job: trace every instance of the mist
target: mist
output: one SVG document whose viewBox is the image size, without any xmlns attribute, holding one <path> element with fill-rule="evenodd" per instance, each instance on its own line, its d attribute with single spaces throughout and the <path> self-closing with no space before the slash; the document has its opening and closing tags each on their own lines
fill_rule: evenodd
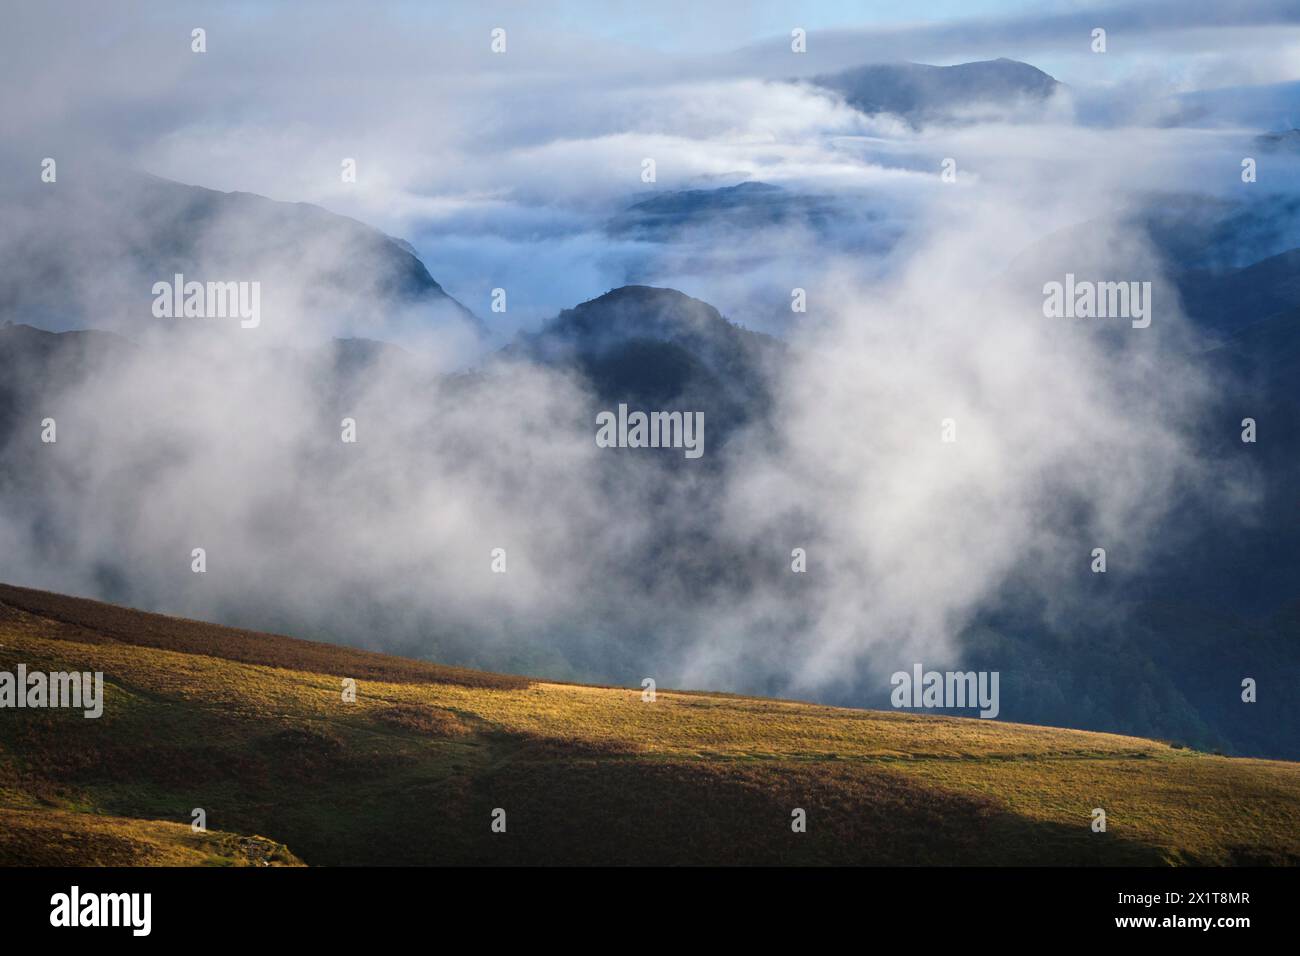
<svg viewBox="0 0 1300 956">
<path fill-rule="evenodd" d="M 24 107 L 24 130 L 57 134 L 58 147 L 5 153 L 39 191 L 38 158 L 58 151 L 61 233 L 48 251 L 67 271 L 39 283 L 0 264 L 0 288 L 56 290 L 51 301 L 13 293 L 3 317 L 49 329 L 106 328 L 119 338 L 38 384 L 4 444 L 0 502 L 0 579 L 178 614 L 542 677 L 747 691 L 865 702 L 884 699 L 893 670 L 962 662 L 962 633 L 999 607 L 1031 605 L 1058 624 L 1083 605 L 1102 615 L 1090 566 L 1096 547 L 1137 576 L 1170 549 L 1170 512 L 1180 501 L 1212 499 L 1247 519 L 1254 500 L 1250 470 L 1211 469 L 1197 440 L 1214 393 L 1160 252 L 1128 221 L 1165 182 L 1199 182 L 1207 194 L 1238 197 L 1241 131 L 1080 122 L 1069 99 L 1045 113 L 912 128 L 888 117 L 865 117 L 824 91 L 759 75 L 674 74 L 692 58 L 568 40 L 493 75 L 483 56 L 455 53 L 430 74 L 463 76 L 456 88 L 405 67 L 413 53 L 405 41 L 389 75 L 302 92 L 329 57 L 304 45 L 300 74 L 281 74 L 257 106 L 240 70 L 267 65 L 247 44 L 224 64 L 217 28 L 204 65 L 185 62 L 189 22 L 178 22 L 167 123 L 156 119 L 160 99 L 131 84 L 98 93 L 130 121 L 92 146 L 53 81 L 47 108 Z M 784 359 L 764 370 L 772 408 L 715 443 L 717 422 L 705 413 L 705 457 L 597 447 L 595 415 L 604 399 L 574 371 L 499 349 L 567 307 L 629 283 L 670 287 L 715 305 L 729 320 L 779 336 Z M 321 205 L 409 241 L 452 303 L 394 300 L 382 278 L 395 253 L 386 240 L 359 245 L 354 232 L 287 228 L 258 204 L 180 225 L 192 279 L 261 281 L 265 314 L 256 330 L 223 319 L 156 319 L 148 290 L 173 276 L 139 269 L 139 249 L 171 213 L 123 226 L 148 191 L 129 177 L 144 174 Z M 836 214 L 814 228 L 783 223 L 737 233 L 705 222 L 661 242 L 610 235 L 610 220 L 654 194 L 759 181 L 833 204 Z M 1151 327 L 1133 328 L 1127 318 L 1063 319 L 1043 315 L 1043 286 L 1069 273 L 1154 287 Z M 50 235 L 51 208 L 26 189 L 10 201 L 7 264 Z M 109 190 L 77 184 L 89 169 L 127 169 Z M 1090 243 L 1048 252 L 1046 237 L 1082 226 Z M 339 181 L 339 162 L 356 155 L 361 173 L 355 191 Z M 403 82 L 420 83 L 428 107 L 412 117 Z M 656 182 L 640 179 L 643 157 L 657 158 Z M 57 421 L 57 443 L 40 442 L 45 418 Z M 506 312 L 490 311 L 494 288 L 507 290 Z M 805 550 L 807 572 L 791 571 L 793 549 Z M 807 312 L 790 310 L 794 289 L 806 293 Z M 102 57 L 126 56 L 120 37 Z"/>
</svg>

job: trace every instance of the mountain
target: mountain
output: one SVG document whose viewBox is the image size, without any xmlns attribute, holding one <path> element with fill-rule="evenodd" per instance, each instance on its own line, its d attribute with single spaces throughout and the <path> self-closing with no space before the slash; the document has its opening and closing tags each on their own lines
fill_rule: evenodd
<svg viewBox="0 0 1300 956">
<path fill-rule="evenodd" d="M 714 306 L 673 289 L 633 285 L 620 287 L 570 309 L 565 309 L 538 332 L 521 336 L 522 345 L 533 357 L 554 362 L 568 356 L 603 356 L 617 350 L 630 340 L 646 340 L 688 348 L 724 373 L 726 364 L 745 359 L 756 351 L 780 347 L 774 338 L 749 331 L 724 319 Z"/>
<path fill-rule="evenodd" d="M 1093 219 L 1049 235 L 1018 255 L 1007 270 L 1016 283 L 1038 296 L 1044 278 L 1072 272 L 1079 278 L 1114 279 L 1097 271 L 1115 237 L 1123 235 L 1138 253 L 1135 268 L 1150 276 L 1162 298 L 1188 318 L 1198 337 L 1179 346 L 1206 349 L 1222 394 L 1235 394 L 1243 403 L 1284 401 L 1294 404 L 1300 397 L 1292 370 L 1300 344 L 1300 198 L 1266 193 L 1247 200 L 1232 200 L 1196 194 L 1152 194 L 1136 211 L 1117 219 Z"/>
<path fill-rule="evenodd" d="M 1226 198 L 1194 193 L 1161 193 L 1150 195 L 1126 225 L 1143 231 L 1155 246 L 1167 271 L 1176 275 L 1198 271 L 1222 273 L 1227 270 L 1240 269 L 1300 247 L 1300 196 L 1268 191 L 1255 191 L 1252 187 L 1247 198 Z M 1189 306 L 1196 307 L 1195 299 L 1186 299 Z"/>
<path fill-rule="evenodd" d="M 1049 237 L 1018 257 L 1008 274 L 1040 302 L 1044 279 L 1073 272 L 1080 278 L 1152 278 L 1158 308 L 1170 321 L 1154 320 L 1150 345 L 1178 351 L 1208 387 L 1205 406 L 1186 434 L 1207 483 L 1222 482 L 1217 493 L 1166 502 L 1171 512 L 1163 537 L 1164 556 L 1150 563 L 1125 599 L 1127 626 L 1112 632 L 1083 621 L 1071 622 L 1073 637 L 1087 631 L 1090 650 L 1037 625 L 997 628 L 1000 637 L 967 659 L 971 664 L 1014 658 L 1022 678 L 1037 672 L 1042 687 L 1016 693 L 1038 720 L 1051 721 L 1068 709 L 1087 727 L 1110 728 L 1117 718 L 1128 732 L 1149 732 L 1153 726 L 1182 727 L 1174 736 L 1231 751 L 1300 756 L 1300 736 L 1277 733 L 1278 723 L 1300 726 L 1288 703 L 1264 721 L 1217 687 L 1217 674 L 1270 675 L 1269 681 L 1288 686 L 1300 677 L 1298 582 L 1300 578 L 1300 515 L 1295 506 L 1300 464 L 1300 249 L 1275 250 L 1289 240 L 1295 219 L 1294 202 L 1264 195 L 1246 202 L 1176 195 L 1157 197 L 1124 220 L 1094 220 Z M 1113 262 L 1116 241 L 1131 243 L 1133 273 L 1098 272 L 1098 262 Z M 1151 678 L 1120 692 L 1124 677 L 1145 670 Z M 1247 418 L 1256 423 L 1257 441 L 1243 443 L 1242 432 Z M 1242 253 L 1261 257 L 1239 264 Z M 1137 717 L 1138 700 L 1150 716 Z"/>
<path fill-rule="evenodd" d="M 526 334 L 506 350 L 506 355 L 578 372 L 603 408 L 625 401 L 632 410 L 702 410 L 719 446 L 731 433 L 746 423 L 763 420 L 771 408 L 771 377 L 784 355 L 785 347 L 778 339 L 731 324 L 711 305 L 672 289 L 627 285 L 562 312 L 535 333 Z"/>
<path fill-rule="evenodd" d="M 133 348 L 128 341 L 112 333 L 91 330 L 53 333 L 22 324 L 5 321 L 0 327 L 0 449 L 4 449 L 26 413 L 36 414 L 46 396 L 53 396 L 80 379 L 103 361 L 112 361 Z M 5 477 L 3 468 L 0 472 L 0 488 L 6 487 Z"/>
<path fill-rule="evenodd" d="M 1195 310 L 1197 296 L 1219 277 L 1300 247 L 1300 196 L 1252 188 L 1230 197 L 1194 192 L 1152 192 L 1141 195 L 1130 210 L 1120 215 L 1094 217 L 1043 236 L 1018 255 L 1009 269 L 1026 272 L 1069 267 L 1079 276 L 1087 268 L 1109 261 L 1107 251 L 1119 237 L 1131 244 L 1134 252 L 1153 259 L 1142 267 L 1160 272 L 1177 283 L 1202 272 L 1210 281 L 1191 288 L 1183 304 Z"/>
<path fill-rule="evenodd" d="M 217 191 L 132 172 L 66 168 L 55 183 L 22 188 L 10 186 L 0 199 L 7 226 L 0 244 L 0 319 L 32 323 L 51 330 L 110 325 L 125 332 L 159 327 L 166 321 L 152 316 L 154 282 L 171 283 L 176 273 L 195 281 L 244 281 L 261 283 L 261 311 L 273 324 L 286 313 L 321 323 L 322 334 L 347 323 L 380 328 L 390 312 L 405 312 L 479 328 L 479 320 L 440 286 L 408 244 L 350 218 L 307 203 L 280 202 L 249 193 Z"/>
<path fill-rule="evenodd" d="M 898 115 L 914 125 L 960 118 L 966 114 L 1041 104 L 1062 88 L 1062 84 L 1049 75 L 1026 63 L 1004 58 L 948 66 L 936 66 L 909 62 L 872 64 L 812 78 L 814 84 L 840 94 L 849 105 L 866 114 L 888 113 Z"/>
<path fill-rule="evenodd" d="M 196 865 L 218 863 L 328 865 L 564 864 L 1203 865 L 1300 863 L 1300 764 L 1214 756 L 1133 737 L 900 712 L 840 709 L 781 700 L 659 689 L 648 702 L 634 673 L 625 688 L 570 685 L 462 669 L 142 612 L 67 596 L 0 585 L 0 671 L 98 671 L 104 674 L 103 715 L 88 721 L 79 711 L 46 708 L 0 711 L 0 865 Z M 209 831 L 195 834 L 189 826 L 195 807 L 204 810 Z M 1106 833 L 1091 830 L 1096 807 L 1107 811 Z M 795 809 L 805 811 L 806 833 L 792 829 Z M 355 681 L 355 700 L 345 700 L 346 680 Z"/>
<path fill-rule="evenodd" d="M 1205 329 L 1221 336 L 1241 332 L 1251 323 L 1300 308 L 1300 249 L 1292 249 L 1240 268 L 1223 270 L 1191 270 L 1177 274 L 1176 282 L 1186 313 Z"/>
</svg>

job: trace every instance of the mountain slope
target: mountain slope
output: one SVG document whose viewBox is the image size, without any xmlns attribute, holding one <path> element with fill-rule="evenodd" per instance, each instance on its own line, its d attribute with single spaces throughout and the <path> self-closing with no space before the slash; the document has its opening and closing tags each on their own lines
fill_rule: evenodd
<svg viewBox="0 0 1300 956">
<path fill-rule="evenodd" d="M 214 831 L 195 832 L 186 824 L 40 808 L 30 809 L 0 808 L 0 863 L 42 866 L 301 866 L 301 861 L 280 844 L 258 837 L 247 837 Z"/>
<path fill-rule="evenodd" d="M 1292 249 L 1241 268 L 1214 272 L 1202 270 L 1187 272 L 1178 277 L 1177 284 L 1188 315 L 1210 333 L 1221 336 L 1239 332 L 1251 323 L 1300 308 L 1300 249 Z"/>
<path fill-rule="evenodd" d="M 203 807 L 211 827 L 230 833 L 265 833 L 310 864 L 428 863 L 1131 863 L 1300 863 L 1300 765 L 1221 758 L 1135 738 L 977 720 L 840 709 L 776 700 L 660 690 L 652 703 L 639 690 L 553 684 L 489 675 L 467 682 L 462 671 L 148 614 L 43 592 L 0 585 L 0 669 L 102 669 L 107 683 L 103 718 L 52 710 L 0 710 L 0 864 L 33 863 L 55 858 L 51 843 L 70 833 L 83 849 L 80 863 L 112 858 L 105 831 L 122 821 L 184 843 L 192 808 Z M 1107 810 L 1107 833 L 1089 828 L 1095 806 Z M 358 679 L 356 702 L 342 700 L 342 677 Z M 807 811 L 807 833 L 791 831 L 793 809 Z M 496 809 L 506 811 L 506 832 L 490 830 Z M 170 862 L 201 862 L 178 851 Z"/>
<path fill-rule="evenodd" d="M 376 322 L 387 312 L 405 308 L 478 327 L 478 319 L 440 286 L 407 243 L 350 218 L 307 203 L 281 202 L 246 192 L 223 192 L 136 173 L 71 168 L 61 172 L 59 183 L 24 190 L 11 186 L 0 198 L 7 227 L 0 246 L 6 268 L 0 270 L 0 318 L 31 323 L 53 330 L 111 323 L 121 331 L 158 326 L 164 321 L 152 316 L 154 282 L 172 283 L 175 273 L 196 281 L 255 281 L 261 284 L 261 309 L 269 320 L 291 315 L 318 320 L 331 319 Z"/>
<path fill-rule="evenodd" d="M 624 402 L 632 409 L 702 411 L 714 437 L 712 446 L 719 449 L 734 431 L 745 423 L 762 420 L 770 413 L 772 376 L 786 352 L 783 342 L 729 322 L 713 306 L 673 289 L 626 285 L 561 313 L 536 333 L 524 335 L 505 354 L 579 373 L 603 409 Z"/>
</svg>

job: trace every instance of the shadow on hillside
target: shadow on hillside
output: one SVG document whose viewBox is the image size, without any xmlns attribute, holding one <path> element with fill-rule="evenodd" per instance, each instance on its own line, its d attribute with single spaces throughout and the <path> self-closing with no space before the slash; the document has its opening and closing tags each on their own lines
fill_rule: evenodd
<svg viewBox="0 0 1300 956">
<path fill-rule="evenodd" d="M 562 742 L 501 736 L 446 777 L 386 792 L 384 803 L 359 807 L 340 831 L 321 830 L 290 807 L 267 808 L 270 814 L 256 821 L 259 830 L 282 840 L 309 864 L 633 865 L 1165 865 L 1171 861 L 1160 849 L 1091 831 L 1086 815 L 1077 827 L 1031 821 L 1007 812 L 992 800 L 941 790 L 880 765 L 776 760 L 699 760 L 596 753 L 584 747 L 564 755 Z M 492 814 L 497 807 L 506 811 L 506 832 L 492 833 Z M 792 810 L 806 811 L 807 832 L 792 832 Z"/>
</svg>

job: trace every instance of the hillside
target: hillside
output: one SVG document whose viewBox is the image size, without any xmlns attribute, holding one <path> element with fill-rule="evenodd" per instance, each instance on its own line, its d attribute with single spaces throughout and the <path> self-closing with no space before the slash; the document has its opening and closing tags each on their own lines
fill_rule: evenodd
<svg viewBox="0 0 1300 956">
<path fill-rule="evenodd" d="M 138 334 L 165 328 L 189 329 L 192 324 L 160 321 L 153 313 L 153 284 L 180 274 L 196 281 L 258 281 L 263 314 L 282 325 L 292 318 L 307 318 L 323 330 L 344 327 L 346 318 L 362 329 L 375 329 L 384 314 L 406 309 L 426 322 L 453 322 L 481 331 L 480 319 L 442 288 L 409 244 L 356 220 L 308 203 L 279 201 L 247 192 L 224 192 L 131 171 L 70 164 L 57 190 L 41 189 L 38 183 L 8 184 L 0 192 L 0 208 L 8 227 L 0 240 L 0 251 L 9 267 L 0 276 L 0 318 L 58 331 L 111 323 L 116 331 Z"/>
<path fill-rule="evenodd" d="M 105 711 L 98 721 L 57 710 L 0 710 L 0 864 L 228 864 L 232 863 L 383 864 L 498 863 L 1232 864 L 1300 862 L 1300 764 L 1210 756 L 1138 738 L 966 719 L 820 707 L 796 702 L 661 690 L 651 704 L 635 689 L 564 685 L 470 671 L 328 645 L 154 615 L 28 589 L 0 586 L 0 669 L 103 670 Z M 206 810 L 210 833 L 194 835 L 187 824 L 193 807 Z M 1090 832 L 1092 808 L 1107 809 L 1108 833 Z M 807 833 L 791 832 L 791 809 L 807 810 Z M 507 810 L 507 833 L 489 830 L 494 808 Z M 357 680 L 356 703 L 342 701 L 342 677 Z"/>
</svg>

